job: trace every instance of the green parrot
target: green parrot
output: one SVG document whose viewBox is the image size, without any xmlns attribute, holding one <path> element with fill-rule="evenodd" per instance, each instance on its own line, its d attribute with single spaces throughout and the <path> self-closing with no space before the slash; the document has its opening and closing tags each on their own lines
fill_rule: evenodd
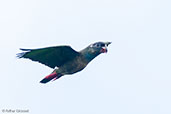
<svg viewBox="0 0 171 114">
<path fill-rule="evenodd" d="M 41 63 L 49 67 L 54 69 L 54 71 L 52 73 L 41 80 L 40 83 L 46 83 L 52 80 L 55 80 L 65 75 L 70 75 L 80 71 L 84 69 L 88 64 L 91 61 L 97 56 L 102 53 L 107 53 L 107 46 L 112 43 L 110 42 L 98 42 L 94 43 L 89 45 L 89 46 L 82 50 L 78 52 L 73 49 L 69 46 L 59 46 L 49 47 L 37 49 L 19 49 L 25 52 L 19 53 L 18 52 L 17 57 L 20 58 L 25 58 L 33 60 L 31 61 L 36 61 Z"/>
</svg>

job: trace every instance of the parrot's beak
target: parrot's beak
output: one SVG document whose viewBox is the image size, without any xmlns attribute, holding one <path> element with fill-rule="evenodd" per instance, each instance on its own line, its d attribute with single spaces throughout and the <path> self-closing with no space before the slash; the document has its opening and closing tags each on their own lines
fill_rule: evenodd
<svg viewBox="0 0 171 114">
<path fill-rule="evenodd" d="M 113 42 L 106 42 L 104 47 L 102 47 L 101 52 L 102 53 L 107 53 L 108 50 L 107 49 L 108 45 L 112 43 Z"/>
<path fill-rule="evenodd" d="M 105 45 L 107 46 L 113 42 L 106 42 Z"/>
</svg>

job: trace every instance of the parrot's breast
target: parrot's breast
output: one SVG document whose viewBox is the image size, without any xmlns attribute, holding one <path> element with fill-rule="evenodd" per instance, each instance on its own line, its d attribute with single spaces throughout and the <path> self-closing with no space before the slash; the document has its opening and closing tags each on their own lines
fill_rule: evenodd
<svg viewBox="0 0 171 114">
<path fill-rule="evenodd" d="M 59 69 L 62 74 L 72 74 L 78 72 L 82 70 L 87 66 L 88 62 L 88 61 L 84 59 L 85 58 L 81 56 L 77 56 L 76 58 L 71 61 L 68 62 L 60 67 L 59 68 Z"/>
</svg>

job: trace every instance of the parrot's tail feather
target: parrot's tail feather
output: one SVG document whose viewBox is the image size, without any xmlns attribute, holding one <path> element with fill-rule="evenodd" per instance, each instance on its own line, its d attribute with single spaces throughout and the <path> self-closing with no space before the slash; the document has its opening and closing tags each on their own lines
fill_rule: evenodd
<svg viewBox="0 0 171 114">
<path fill-rule="evenodd" d="M 57 74 L 56 72 L 53 73 L 47 76 L 39 82 L 42 83 L 46 83 L 52 80 L 53 78 L 55 80 L 61 77 L 62 75 L 61 74 Z"/>
</svg>

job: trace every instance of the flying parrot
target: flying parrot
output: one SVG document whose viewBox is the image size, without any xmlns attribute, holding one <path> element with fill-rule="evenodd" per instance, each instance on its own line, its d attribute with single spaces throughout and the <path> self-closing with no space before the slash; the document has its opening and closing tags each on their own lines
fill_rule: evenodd
<svg viewBox="0 0 171 114">
<path fill-rule="evenodd" d="M 40 83 L 46 83 L 52 80 L 56 80 L 65 75 L 70 75 L 80 71 L 84 69 L 88 64 L 91 61 L 97 56 L 102 53 L 107 53 L 107 46 L 112 43 L 110 42 L 98 42 L 94 43 L 89 45 L 89 46 L 82 50 L 78 52 L 73 49 L 69 46 L 65 45 L 63 46 L 59 46 L 49 47 L 37 49 L 19 49 L 23 51 L 22 53 L 18 53 L 17 56 L 19 58 L 25 58 L 33 60 L 31 61 L 36 61 L 41 63 L 49 67 L 54 69 L 52 73 L 41 80 Z"/>
</svg>

